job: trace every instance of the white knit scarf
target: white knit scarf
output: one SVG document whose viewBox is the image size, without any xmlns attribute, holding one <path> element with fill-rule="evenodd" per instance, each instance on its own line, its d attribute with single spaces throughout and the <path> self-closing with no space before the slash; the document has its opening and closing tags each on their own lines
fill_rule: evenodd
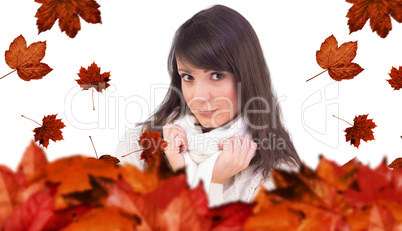
<svg viewBox="0 0 402 231">
<path fill-rule="evenodd" d="M 238 116 L 237 118 L 225 125 L 214 129 L 210 132 L 202 133 L 201 126 L 195 124 L 197 120 L 193 114 L 186 114 L 172 122 L 174 124 L 178 124 L 185 130 L 189 146 L 186 152 L 181 153 L 184 157 L 185 161 L 187 181 L 191 189 L 198 186 L 200 180 L 202 180 L 206 192 L 208 193 L 210 183 L 215 162 L 221 153 L 218 146 L 219 142 L 226 138 L 237 135 L 240 136 L 244 136 L 252 139 L 252 135 L 248 132 L 246 124 L 242 116 Z"/>
</svg>

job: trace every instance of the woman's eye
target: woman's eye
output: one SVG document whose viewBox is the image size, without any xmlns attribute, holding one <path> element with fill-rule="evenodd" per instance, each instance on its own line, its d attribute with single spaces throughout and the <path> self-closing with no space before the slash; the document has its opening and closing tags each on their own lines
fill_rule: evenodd
<svg viewBox="0 0 402 231">
<path fill-rule="evenodd" d="M 181 77 L 186 81 L 191 81 L 193 77 L 187 74 L 183 74 Z"/>
<path fill-rule="evenodd" d="M 217 80 L 223 79 L 224 75 L 220 73 L 214 73 L 213 75 L 213 79 L 214 77 L 216 81 Z"/>
</svg>

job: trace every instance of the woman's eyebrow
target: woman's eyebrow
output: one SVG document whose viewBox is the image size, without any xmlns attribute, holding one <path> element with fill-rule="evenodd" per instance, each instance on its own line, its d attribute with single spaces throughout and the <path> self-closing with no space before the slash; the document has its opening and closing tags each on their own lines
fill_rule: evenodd
<svg viewBox="0 0 402 231">
<path fill-rule="evenodd" d="M 179 68 L 178 69 L 178 73 L 180 71 L 190 73 L 192 72 L 185 69 Z"/>
<path fill-rule="evenodd" d="M 178 73 L 180 71 L 188 73 L 192 74 L 190 73 L 192 72 L 186 69 L 178 68 Z M 204 73 L 212 72 L 216 72 L 218 70 L 208 70 L 206 69 L 205 68 Z"/>
</svg>

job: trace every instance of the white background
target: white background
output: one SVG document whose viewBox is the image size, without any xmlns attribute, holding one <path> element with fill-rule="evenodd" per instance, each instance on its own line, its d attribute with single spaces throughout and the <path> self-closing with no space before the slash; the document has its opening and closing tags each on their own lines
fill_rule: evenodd
<svg viewBox="0 0 402 231">
<path fill-rule="evenodd" d="M 376 166 L 386 155 L 389 162 L 402 155 L 402 113 L 401 106 L 402 92 L 393 90 L 386 80 L 392 66 L 399 67 L 402 63 L 402 25 L 392 19 L 393 29 L 385 40 L 370 30 L 368 21 L 362 30 L 349 35 L 346 15 L 351 4 L 339 0 L 239 1 L 144 1 L 122 0 L 109 1 L 99 0 L 102 24 L 88 24 L 81 19 L 82 28 L 73 40 L 61 32 L 56 21 L 52 29 L 38 35 L 35 14 L 40 5 L 32 0 L 14 0 L 0 2 L 0 76 L 12 71 L 6 64 L 3 55 L 13 40 L 22 33 L 28 44 L 39 41 L 47 41 L 46 57 L 42 60 L 54 70 L 41 80 L 23 81 L 14 73 L 0 80 L 0 163 L 15 169 L 25 149 L 33 138 L 33 130 L 38 125 L 20 116 L 24 115 L 41 123 L 44 115 L 57 114 L 67 126 L 63 129 L 64 140 L 55 143 L 51 140 L 46 153 L 50 160 L 74 154 L 96 155 L 88 136 L 92 136 L 98 155 L 113 154 L 119 139 L 127 128 L 138 122 L 145 120 L 162 100 L 167 90 L 169 79 L 167 68 L 167 58 L 174 32 L 183 23 L 197 12 L 215 4 L 222 4 L 237 10 L 250 21 L 258 35 L 268 64 L 283 114 L 284 122 L 290 133 L 301 159 L 315 169 L 320 154 L 341 164 L 355 157 L 365 164 Z M 350 41 L 358 41 L 357 57 L 353 60 L 366 69 L 352 80 L 335 81 L 326 73 L 306 83 L 307 79 L 322 71 L 316 62 L 315 55 L 321 44 L 332 33 L 337 39 L 339 44 Z M 95 111 L 92 110 L 91 91 L 81 91 L 75 80 L 81 66 L 86 68 L 93 62 L 98 63 L 102 72 L 111 71 L 111 86 L 101 94 L 95 94 Z M 362 142 L 358 149 L 345 140 L 345 129 L 351 125 L 332 117 L 333 114 L 353 123 L 354 116 L 368 113 L 378 127 L 374 130 L 375 141 Z"/>
</svg>

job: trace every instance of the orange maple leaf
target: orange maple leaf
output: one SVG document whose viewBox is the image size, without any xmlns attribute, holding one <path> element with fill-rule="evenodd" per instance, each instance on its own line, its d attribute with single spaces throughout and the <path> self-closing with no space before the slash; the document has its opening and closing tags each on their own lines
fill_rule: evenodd
<svg viewBox="0 0 402 231">
<path fill-rule="evenodd" d="M 346 16 L 349 18 L 348 22 L 350 33 L 354 32 L 363 28 L 368 19 L 370 19 L 370 26 L 373 32 L 376 32 L 380 37 L 385 38 L 388 34 L 392 27 L 390 15 L 398 22 L 402 24 L 402 0 L 345 0 L 353 5 L 349 10 Z"/>
<path fill-rule="evenodd" d="M 373 129 L 378 126 L 371 120 L 373 119 L 367 119 L 368 114 L 364 115 L 355 116 L 354 120 L 354 124 L 350 127 L 345 129 L 346 135 L 346 141 L 351 141 L 351 145 L 352 144 L 357 148 L 358 148 L 360 144 L 360 140 L 362 139 L 366 142 L 370 140 L 374 140 L 374 138 L 373 131 L 370 129 Z"/>
<path fill-rule="evenodd" d="M 42 4 L 34 16 L 37 18 L 37 23 L 39 33 L 51 29 L 57 19 L 59 19 L 59 26 L 62 32 L 66 31 L 65 32 L 70 38 L 74 38 L 77 34 L 81 27 L 79 16 L 87 22 L 90 23 L 101 23 L 101 12 L 97 9 L 101 6 L 94 0 L 35 0 L 35 2 Z"/>
<path fill-rule="evenodd" d="M 32 79 L 40 79 L 49 73 L 52 69 L 47 64 L 39 62 L 44 58 L 46 49 L 46 42 L 38 42 L 32 43 L 27 49 L 27 44 L 25 39 L 21 34 L 11 43 L 9 49 L 5 53 L 5 60 L 8 66 L 15 70 L 0 78 L 0 79 L 5 77 L 15 71 L 17 71 L 18 76 L 22 79 L 26 81 L 30 81 Z"/>
<path fill-rule="evenodd" d="M 54 115 L 44 116 L 43 121 L 42 119 L 43 123 L 41 126 L 34 129 L 35 135 L 34 134 L 35 141 L 39 141 L 39 142 L 43 147 L 47 148 L 50 139 L 54 141 L 55 142 L 59 140 L 63 140 L 62 132 L 61 129 L 65 127 L 65 124 L 60 120 L 62 119 L 56 119 L 57 114 Z"/>
<path fill-rule="evenodd" d="M 338 49 L 338 43 L 335 37 L 331 35 L 322 43 L 320 49 L 316 53 L 316 58 L 317 62 L 321 68 L 325 69 L 324 71 L 305 81 L 306 82 L 314 78 L 327 71 L 332 79 L 339 81 L 346 79 L 352 79 L 364 70 L 359 64 L 351 62 L 355 57 L 357 49 L 357 42 L 351 42 L 343 43 Z"/>
<path fill-rule="evenodd" d="M 402 66 L 399 66 L 399 71 L 397 68 L 393 67 L 392 66 L 391 73 L 389 73 L 389 75 L 391 78 L 392 79 L 387 79 L 392 88 L 393 86 L 394 90 L 400 90 L 398 89 L 402 88 Z"/>
</svg>

